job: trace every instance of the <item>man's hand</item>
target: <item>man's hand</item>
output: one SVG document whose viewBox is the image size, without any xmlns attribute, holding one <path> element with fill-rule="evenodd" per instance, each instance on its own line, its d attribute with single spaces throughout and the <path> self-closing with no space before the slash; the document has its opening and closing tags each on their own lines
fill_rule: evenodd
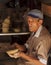
<svg viewBox="0 0 51 65">
<path fill-rule="evenodd" d="M 26 49 L 25 45 L 21 45 L 17 43 L 14 43 L 13 47 L 14 46 L 20 50 L 21 51 L 26 51 Z"/>
</svg>

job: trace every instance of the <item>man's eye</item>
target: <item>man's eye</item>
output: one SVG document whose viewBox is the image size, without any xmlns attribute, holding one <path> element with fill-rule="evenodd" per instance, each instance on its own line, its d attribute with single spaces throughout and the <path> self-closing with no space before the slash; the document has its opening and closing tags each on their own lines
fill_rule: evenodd
<svg viewBox="0 0 51 65">
<path fill-rule="evenodd" d="M 32 23 L 34 21 L 29 21 L 29 23 Z"/>
<path fill-rule="evenodd" d="M 30 23 L 30 21 L 27 22 Z"/>
</svg>

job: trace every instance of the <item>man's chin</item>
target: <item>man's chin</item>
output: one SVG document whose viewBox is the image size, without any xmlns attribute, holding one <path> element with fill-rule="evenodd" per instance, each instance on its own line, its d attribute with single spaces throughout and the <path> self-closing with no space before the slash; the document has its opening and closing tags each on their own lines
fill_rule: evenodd
<svg viewBox="0 0 51 65">
<path fill-rule="evenodd" d="M 31 32 L 37 32 L 34 30 L 28 30 Z"/>
<path fill-rule="evenodd" d="M 30 30 L 28 31 L 32 32 L 34 31 Z"/>
</svg>

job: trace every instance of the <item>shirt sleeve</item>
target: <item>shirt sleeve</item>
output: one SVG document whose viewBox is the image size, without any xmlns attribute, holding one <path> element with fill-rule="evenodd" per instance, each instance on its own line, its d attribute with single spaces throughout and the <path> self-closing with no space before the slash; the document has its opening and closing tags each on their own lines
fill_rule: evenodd
<svg viewBox="0 0 51 65">
<path fill-rule="evenodd" d="M 46 65 L 47 63 L 47 52 L 46 48 L 45 44 L 46 46 L 46 42 L 47 41 L 44 40 L 40 41 L 40 42 L 37 47 L 36 49 L 37 49 L 38 58 L 40 62 Z M 44 46 L 45 46 L 45 47 L 44 48 Z"/>
<path fill-rule="evenodd" d="M 48 52 L 47 48 L 47 44 L 45 40 L 44 40 L 40 41 L 40 42 L 37 46 L 36 48 L 38 56 L 42 56 L 42 58 L 47 59 L 47 52 Z"/>
<path fill-rule="evenodd" d="M 44 64 L 47 65 L 47 60 L 45 60 L 45 59 L 38 56 L 39 61 Z"/>
</svg>

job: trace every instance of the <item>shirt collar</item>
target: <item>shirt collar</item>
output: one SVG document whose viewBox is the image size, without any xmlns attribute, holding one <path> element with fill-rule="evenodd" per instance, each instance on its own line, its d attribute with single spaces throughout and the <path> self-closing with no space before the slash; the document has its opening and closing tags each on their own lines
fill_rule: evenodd
<svg viewBox="0 0 51 65">
<path fill-rule="evenodd" d="M 40 33 L 42 29 L 42 25 L 41 25 L 35 34 L 34 37 L 39 37 Z"/>
</svg>

